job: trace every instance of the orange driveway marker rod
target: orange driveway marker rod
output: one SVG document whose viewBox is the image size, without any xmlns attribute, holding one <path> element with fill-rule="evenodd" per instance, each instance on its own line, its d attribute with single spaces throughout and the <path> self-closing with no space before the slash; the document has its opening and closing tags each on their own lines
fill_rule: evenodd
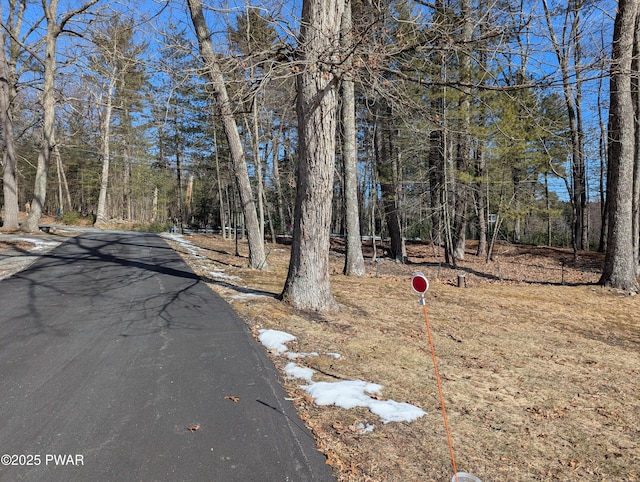
<svg viewBox="0 0 640 482">
<path fill-rule="evenodd" d="M 456 465 L 452 440 L 448 424 L 443 394 L 441 386 L 441 382 L 439 374 L 433 341 L 430 328 L 426 306 L 426 302 L 424 297 L 426 292 L 429 288 L 429 283 L 426 277 L 423 273 L 418 272 L 413 274 L 412 283 L 413 288 L 420 296 L 420 303 L 423 307 L 423 309 L 432 358 L 442 412 L 452 464 L 454 475 L 454 480 L 458 482 L 458 473 Z"/>
</svg>

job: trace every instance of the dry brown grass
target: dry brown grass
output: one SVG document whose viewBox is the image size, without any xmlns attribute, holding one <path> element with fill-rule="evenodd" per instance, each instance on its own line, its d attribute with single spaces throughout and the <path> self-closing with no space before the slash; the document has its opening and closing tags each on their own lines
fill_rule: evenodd
<svg viewBox="0 0 640 482">
<path fill-rule="evenodd" d="M 302 363 L 318 371 L 313 380 L 361 379 L 383 385 L 383 397 L 421 406 L 428 414 L 412 423 L 382 423 L 367 410 L 315 406 L 299 387 L 301 380 L 285 380 L 286 388 L 341 481 L 449 481 L 452 471 L 422 310 L 410 286 L 411 272 L 423 271 L 431 281 L 427 304 L 458 467 L 488 481 L 638 481 L 640 474 L 640 298 L 596 286 L 600 257 L 584 253 L 575 261 L 570 252 L 527 247 L 501 246 L 493 263 L 486 264 L 472 256 L 455 271 L 445 267 L 437 251 L 422 245 L 410 246 L 408 266 L 382 259 L 366 278 L 353 279 L 343 276 L 339 245 L 332 254 L 332 288 L 342 310 L 325 314 L 299 312 L 269 296 L 237 297 L 247 291 L 275 295 L 282 291 L 289 255 L 287 246 L 272 246 L 266 271 L 246 269 L 246 246 L 241 244 L 241 257 L 234 257 L 234 243 L 215 236 L 198 235 L 188 239 L 204 249 L 196 259 L 177 246 L 194 269 L 242 315 L 252 329 L 269 328 L 287 331 L 297 337 L 291 351 L 321 353 L 318 358 L 306 358 Z M 360 421 L 376 425 L 375 431 L 363 435 L 353 426 Z M 211 270 L 219 269 L 240 279 L 223 280 L 210 276 Z M 458 273 L 467 274 L 467 289 L 455 287 Z M 288 361 L 274 356 L 274 363 L 281 368 Z M 340 352 L 340 360 L 323 355 L 328 352 Z"/>
</svg>

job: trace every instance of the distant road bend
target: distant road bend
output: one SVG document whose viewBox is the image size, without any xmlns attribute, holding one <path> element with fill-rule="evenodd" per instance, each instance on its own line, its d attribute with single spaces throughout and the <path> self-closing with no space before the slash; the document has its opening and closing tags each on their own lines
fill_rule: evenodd
<svg viewBox="0 0 640 482">
<path fill-rule="evenodd" d="M 27 481 L 265 481 L 333 481 L 332 472 L 280 386 L 276 369 L 234 311 L 199 279 L 162 238 L 152 234 L 93 231 L 72 238 L 43 256 L 29 268 L 0 283 L 0 482 Z"/>
</svg>

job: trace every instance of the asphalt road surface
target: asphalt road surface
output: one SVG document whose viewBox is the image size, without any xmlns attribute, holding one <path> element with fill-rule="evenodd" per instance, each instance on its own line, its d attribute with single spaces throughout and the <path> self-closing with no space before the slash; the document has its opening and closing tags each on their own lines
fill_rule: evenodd
<svg viewBox="0 0 640 482">
<path fill-rule="evenodd" d="M 282 389 L 275 367 L 230 306 L 202 282 L 160 237 L 150 234 L 93 232 L 72 238 L 48 253 L 27 269 L 0 283 L 0 482 L 25 481 L 323 481 L 333 480 L 330 469 Z"/>
</svg>

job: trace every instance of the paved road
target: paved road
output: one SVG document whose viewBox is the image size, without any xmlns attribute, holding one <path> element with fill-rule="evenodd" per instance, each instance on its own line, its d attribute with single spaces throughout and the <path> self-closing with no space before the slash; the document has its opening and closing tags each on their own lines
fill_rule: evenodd
<svg viewBox="0 0 640 482">
<path fill-rule="evenodd" d="M 210 290 L 161 238 L 152 234 L 112 233 L 81 234 L 49 252 L 28 269 L 0 282 L 0 454 L 14 455 L 9 462 L 32 466 L 0 465 L 0 482 L 18 481 L 284 481 L 332 481 L 331 472 L 279 383 L 276 369 L 230 306 Z M 186 429 L 199 424 L 197 432 Z"/>
</svg>

